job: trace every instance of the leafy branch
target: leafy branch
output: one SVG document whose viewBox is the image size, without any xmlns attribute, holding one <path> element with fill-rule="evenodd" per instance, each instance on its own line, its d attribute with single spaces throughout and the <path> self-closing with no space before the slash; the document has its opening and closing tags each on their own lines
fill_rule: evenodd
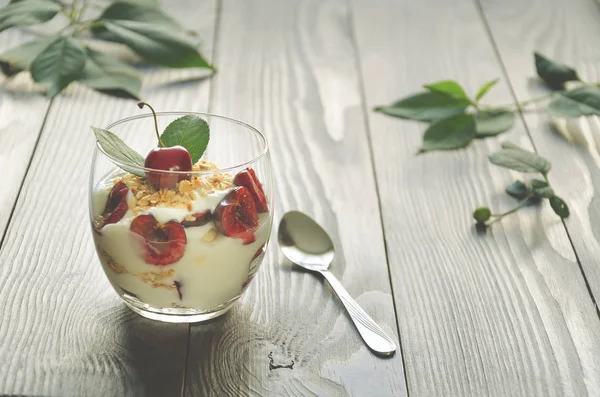
<svg viewBox="0 0 600 397">
<path fill-rule="evenodd" d="M 458 82 L 450 80 L 446 80 L 424 85 L 425 91 L 402 98 L 389 105 L 376 107 L 375 111 L 388 115 L 404 119 L 430 123 L 423 134 L 423 142 L 419 152 L 459 149 L 468 146 L 474 139 L 492 137 L 509 130 L 513 127 L 516 113 L 530 110 L 529 106 L 541 102 L 549 101 L 548 110 L 554 116 L 572 118 L 588 115 L 600 115 L 600 87 L 596 84 L 584 83 L 573 68 L 554 61 L 536 52 L 534 58 L 537 74 L 552 92 L 542 96 L 517 103 L 498 106 L 493 106 L 481 103 L 482 98 L 490 91 L 499 80 L 495 79 L 482 85 L 474 96 L 470 97 Z M 575 82 L 576 88 L 567 90 L 564 85 L 568 82 Z"/>
<path fill-rule="evenodd" d="M 0 8 L 0 32 L 10 28 L 46 23 L 60 14 L 68 19 L 67 25 L 51 35 L 44 35 L 0 54 L 0 70 L 9 77 L 28 69 L 34 81 L 45 86 L 49 97 L 57 95 L 71 83 L 76 81 L 100 92 L 122 97 L 138 98 L 142 78 L 135 68 L 107 54 L 90 48 L 86 39 L 91 35 L 94 39 L 124 44 L 146 62 L 156 65 L 174 68 L 205 68 L 215 71 L 213 67 L 187 39 L 185 29 L 161 11 L 156 2 L 148 0 L 117 0 L 105 7 L 83 0 L 73 0 L 69 5 L 55 0 L 12 0 L 7 6 Z M 100 8 L 101 12 L 96 18 L 85 19 L 89 7 Z"/>
<path fill-rule="evenodd" d="M 562 218 L 567 218 L 569 215 L 569 209 L 564 200 L 557 196 L 549 183 L 547 176 L 551 168 L 550 161 L 532 152 L 523 149 L 509 142 L 504 142 L 500 151 L 489 155 L 489 160 L 494 164 L 505 168 L 524 173 L 538 173 L 542 176 L 543 180 L 533 178 L 527 183 L 517 180 L 505 189 L 506 193 L 518 200 L 518 204 L 510 210 L 500 213 L 494 213 L 487 207 L 479 207 L 474 211 L 473 216 L 480 226 L 488 226 L 513 213 L 526 205 L 538 203 L 544 199 L 548 199 L 552 208 L 556 214 Z"/>
</svg>

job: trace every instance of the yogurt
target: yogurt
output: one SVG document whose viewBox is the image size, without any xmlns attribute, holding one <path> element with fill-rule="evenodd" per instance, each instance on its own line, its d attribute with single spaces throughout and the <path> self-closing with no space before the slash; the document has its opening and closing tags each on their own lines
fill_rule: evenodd
<svg viewBox="0 0 600 397">
<path fill-rule="evenodd" d="M 127 294 L 156 309 L 177 308 L 193 309 L 200 312 L 210 311 L 238 297 L 256 271 L 264 255 L 265 245 L 269 237 L 271 225 L 270 212 L 258 214 L 259 225 L 254 232 L 255 241 L 246 245 L 242 239 L 225 236 L 218 232 L 212 220 L 203 226 L 184 227 L 187 240 L 182 258 L 168 265 L 157 265 L 146 263 L 143 254 L 144 238 L 130 230 L 131 222 L 140 214 L 151 214 L 161 224 L 171 221 L 182 222 L 193 214 L 213 210 L 234 187 L 224 189 L 207 192 L 196 188 L 196 198 L 187 202 L 185 207 L 173 207 L 159 204 L 140 212 L 135 210 L 138 200 L 131 190 L 127 194 L 128 210 L 118 222 L 104 225 L 100 230 L 93 233 L 96 249 L 107 277 L 118 292 Z M 98 217 L 104 208 L 116 177 L 113 173 L 98 183 L 92 194 L 93 216 Z"/>
</svg>

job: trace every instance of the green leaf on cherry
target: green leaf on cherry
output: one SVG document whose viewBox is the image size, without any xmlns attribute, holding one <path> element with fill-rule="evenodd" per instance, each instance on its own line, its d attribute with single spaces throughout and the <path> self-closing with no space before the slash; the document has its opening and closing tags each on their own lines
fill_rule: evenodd
<svg viewBox="0 0 600 397">
<path fill-rule="evenodd" d="M 110 156 L 120 162 L 137 166 L 144 167 L 145 161 L 144 157 L 131 148 L 115 134 L 109 131 L 99 128 L 91 127 L 102 149 Z M 144 177 L 144 173 L 138 170 L 130 168 L 125 165 L 118 165 L 124 170 L 139 176 Z"/>
<path fill-rule="evenodd" d="M 170 147 L 179 145 L 187 149 L 190 154 L 193 163 L 196 163 L 203 155 L 208 145 L 210 137 L 210 129 L 208 123 L 203 119 L 195 115 L 186 115 L 171 122 L 166 128 L 161 136 L 161 140 L 166 147 Z"/>
</svg>

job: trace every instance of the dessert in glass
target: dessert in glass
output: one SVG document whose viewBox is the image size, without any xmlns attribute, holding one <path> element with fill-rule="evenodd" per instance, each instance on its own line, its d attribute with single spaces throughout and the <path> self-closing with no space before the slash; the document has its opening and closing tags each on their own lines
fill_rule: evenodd
<svg viewBox="0 0 600 397">
<path fill-rule="evenodd" d="M 93 128 L 97 138 L 90 180 L 90 216 L 95 246 L 102 266 L 111 284 L 127 305 L 138 314 L 156 320 L 171 322 L 200 322 L 222 315 L 238 300 L 256 273 L 263 259 L 271 232 L 273 185 L 270 161 L 266 139 L 258 130 L 233 119 L 204 113 L 175 112 L 155 113 L 130 117 L 113 123 L 104 130 Z M 167 126 L 161 136 L 159 127 Z"/>
</svg>

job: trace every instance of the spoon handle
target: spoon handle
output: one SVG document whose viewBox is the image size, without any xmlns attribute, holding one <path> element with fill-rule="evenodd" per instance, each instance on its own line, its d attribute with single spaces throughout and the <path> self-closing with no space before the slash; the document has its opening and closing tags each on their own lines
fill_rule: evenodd
<svg viewBox="0 0 600 397">
<path fill-rule="evenodd" d="M 319 271 L 324 276 L 340 299 L 346 309 L 359 332 L 366 344 L 374 351 L 383 355 L 389 356 L 395 353 L 396 347 L 393 341 L 356 302 L 334 275 L 330 271 Z"/>
</svg>

